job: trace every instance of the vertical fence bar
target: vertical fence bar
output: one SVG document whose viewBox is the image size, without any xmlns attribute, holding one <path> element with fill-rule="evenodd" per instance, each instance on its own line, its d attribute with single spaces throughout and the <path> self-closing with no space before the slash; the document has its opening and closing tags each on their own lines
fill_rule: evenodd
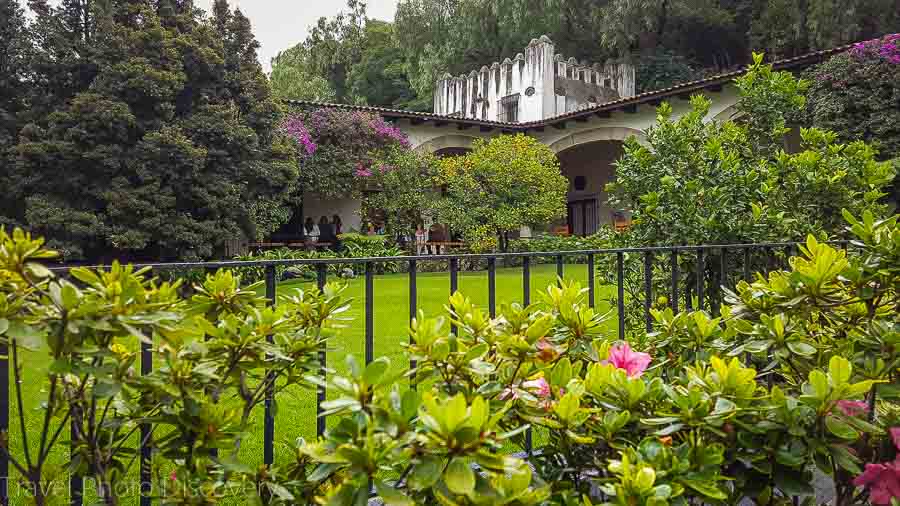
<svg viewBox="0 0 900 506">
<path fill-rule="evenodd" d="M 729 285 L 727 277 L 727 259 L 728 249 L 723 247 L 720 251 L 718 281 L 717 285 L 715 287 L 714 285 L 715 295 L 712 299 L 715 304 L 713 310 L 717 315 L 724 304 L 724 289 Z"/>
<path fill-rule="evenodd" d="M 417 316 L 417 264 L 416 260 L 410 260 L 409 265 L 409 314 L 410 324 Z M 410 369 L 413 370 L 417 367 L 416 361 L 410 358 Z M 411 383 L 412 388 L 415 388 L 415 382 L 412 378 Z M 412 337 L 410 337 L 410 344 L 412 344 Z"/>
<path fill-rule="evenodd" d="M 366 262 L 365 267 L 365 361 L 366 366 L 374 360 L 374 282 L 374 267 L 372 262 Z"/>
<path fill-rule="evenodd" d="M 529 307 L 531 298 L 530 293 L 530 272 L 531 258 L 526 255 L 523 259 L 522 283 L 523 289 L 523 307 Z M 533 449 L 533 437 L 532 430 L 530 427 L 526 430 L 525 437 L 525 449 L 528 455 L 531 456 Z"/>
<path fill-rule="evenodd" d="M 671 297 L 670 304 L 674 313 L 678 313 L 679 309 L 678 299 L 679 295 L 678 290 L 678 285 L 680 276 L 679 272 L 678 255 L 677 250 L 672 250 L 670 263 L 671 277 Z"/>
<path fill-rule="evenodd" d="M 455 294 L 458 290 L 458 266 L 459 266 L 457 258 L 451 258 L 449 263 L 450 273 L 450 293 L 451 295 Z M 457 331 L 457 327 L 455 325 L 451 325 L 451 333 L 456 335 Z"/>
<path fill-rule="evenodd" d="M 523 276 L 522 280 L 523 284 L 523 306 L 528 307 L 530 304 L 531 297 L 530 294 L 530 272 L 531 258 L 526 256 L 527 257 L 523 257 Z"/>
<path fill-rule="evenodd" d="M 496 259 L 492 257 L 488 259 L 488 297 L 489 313 L 491 318 L 496 318 Z"/>
<path fill-rule="evenodd" d="M 625 336 L 625 312 L 624 289 L 624 252 L 617 252 L 617 300 L 618 322 L 619 327 L 618 332 L 619 339 L 624 340 Z"/>
<path fill-rule="evenodd" d="M 10 405 L 9 392 L 9 377 L 10 373 L 9 364 L 9 349 L 6 343 L 0 342 L 0 433 L 4 434 L 8 434 L 9 424 L 9 409 Z M 9 506 L 8 484 L 9 478 L 9 463 L 4 451 L 0 457 L 0 506 Z"/>
<path fill-rule="evenodd" d="M 321 416 L 322 410 L 322 404 L 326 399 L 326 390 L 324 386 L 318 386 L 317 391 L 316 413 L 317 415 L 317 435 L 321 436 L 325 433 L 326 427 L 326 420 L 324 416 Z M 323 264 L 317 264 L 317 285 L 320 290 L 323 290 L 327 281 L 327 265 Z M 320 371 L 321 376 L 324 382 L 326 376 L 327 358 L 326 352 L 324 348 L 319 353 Z"/>
<path fill-rule="evenodd" d="M 704 296 L 705 274 L 705 266 L 704 249 L 700 247 L 697 251 L 696 266 L 696 287 L 698 304 L 697 305 L 697 309 L 702 311 L 704 308 Z"/>
<path fill-rule="evenodd" d="M 564 260 L 562 255 L 557 255 L 556 260 L 557 273 L 558 281 L 559 285 L 561 286 L 564 275 Z"/>
<path fill-rule="evenodd" d="M 751 266 L 752 257 L 751 254 L 751 247 L 745 247 L 743 253 L 743 279 L 748 283 L 752 281 Z"/>
<path fill-rule="evenodd" d="M 764 250 L 766 265 L 766 275 L 767 275 L 774 270 L 774 256 L 773 251 L 771 247 L 765 247 Z"/>
<path fill-rule="evenodd" d="M 587 258 L 588 282 L 588 297 L 589 307 L 595 308 L 595 258 L 593 253 L 589 254 Z"/>
<path fill-rule="evenodd" d="M 269 378 L 270 383 L 266 387 L 264 410 L 264 465 L 271 466 L 274 462 L 275 411 L 274 394 L 274 385 Z M 274 266 L 267 266 L 265 270 L 265 281 L 267 305 L 273 308 L 276 304 L 276 296 L 277 292 L 276 277 L 276 271 Z M 269 343 L 273 343 L 273 336 L 268 334 L 267 339 Z"/>
<path fill-rule="evenodd" d="M 653 328 L 653 319 L 651 313 L 653 292 L 652 287 L 653 253 L 647 250 L 644 257 L 644 287 L 645 297 L 644 306 L 646 330 L 647 332 L 651 332 Z"/>
</svg>

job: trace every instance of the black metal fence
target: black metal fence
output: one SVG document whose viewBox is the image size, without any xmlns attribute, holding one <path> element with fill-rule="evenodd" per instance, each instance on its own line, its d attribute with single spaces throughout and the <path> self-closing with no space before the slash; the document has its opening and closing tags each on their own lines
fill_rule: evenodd
<svg viewBox="0 0 900 506">
<path fill-rule="evenodd" d="M 321 288 L 327 283 L 329 265 L 361 265 L 364 270 L 364 344 L 366 365 L 375 359 L 374 280 L 377 263 L 400 262 L 407 266 L 409 305 L 409 319 L 415 318 L 418 310 L 417 279 L 420 264 L 426 262 L 447 262 L 448 296 L 459 290 L 460 261 L 484 265 L 487 281 L 489 315 L 497 315 L 496 278 L 498 261 L 522 269 L 522 304 L 531 304 L 531 268 L 534 263 L 555 263 L 557 277 L 564 278 L 567 260 L 576 259 L 583 263 L 589 306 L 596 307 L 597 274 L 602 265 L 604 277 L 617 287 L 615 299 L 619 338 L 624 339 L 627 331 L 651 331 L 653 327 L 651 312 L 655 297 L 666 296 L 668 305 L 675 311 L 696 307 L 716 310 L 722 301 L 720 286 L 733 286 L 740 279 L 750 280 L 755 271 L 767 272 L 784 266 L 788 257 L 798 254 L 800 243 L 759 243 L 747 244 L 652 247 L 553 252 L 503 253 L 473 255 L 442 255 L 341 259 L 306 259 L 239 262 L 235 261 L 191 263 L 143 264 L 136 267 L 148 267 L 155 273 L 201 270 L 263 268 L 265 275 L 265 295 L 270 305 L 277 304 L 277 267 L 307 265 L 315 270 L 315 282 Z M 152 427 L 146 424 L 140 427 L 140 506 L 151 505 L 152 471 Z M 0 345 L 0 434 L 8 433 L 10 373 L 5 346 Z M 272 396 L 270 391 L 265 401 L 263 459 L 265 464 L 273 464 L 276 431 Z M 7 459 L 0 455 L 0 505 L 9 505 L 9 476 Z M 69 485 L 72 506 L 83 505 L 84 479 L 72 474 Z M 642 328 L 627 329 L 626 304 L 642 305 Z M 140 358 L 141 375 L 149 374 L 153 369 L 152 350 L 150 344 L 142 343 Z M 325 387 L 318 387 L 316 407 L 318 436 L 326 431 L 326 419 L 321 414 L 321 404 L 326 398 Z M 634 268 L 639 270 L 638 283 L 640 294 L 626 297 L 626 266 L 632 275 L 630 281 L 634 285 Z M 327 362 L 326 352 L 322 351 L 319 357 L 324 374 Z M 665 289 L 660 289 L 659 274 L 666 276 Z M 51 269 L 63 275 L 69 270 L 68 266 Z M 531 440 L 528 436 L 525 449 L 530 452 Z M 834 242 L 846 248 L 847 242 Z"/>
</svg>

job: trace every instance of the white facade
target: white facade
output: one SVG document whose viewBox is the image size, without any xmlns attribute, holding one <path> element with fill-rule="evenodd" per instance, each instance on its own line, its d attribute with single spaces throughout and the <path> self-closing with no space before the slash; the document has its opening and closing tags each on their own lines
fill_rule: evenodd
<svg viewBox="0 0 900 506">
<path fill-rule="evenodd" d="M 456 77 L 446 74 L 436 85 L 434 97 L 434 114 L 481 120 L 521 123 L 545 120 L 568 112 L 635 95 L 635 69 L 631 64 L 613 63 L 588 65 L 577 63 L 573 57 L 566 60 L 562 55 L 556 54 L 553 42 L 545 35 L 538 39 L 533 39 L 523 53 L 517 54 L 513 60 L 508 59 Z"/>
</svg>

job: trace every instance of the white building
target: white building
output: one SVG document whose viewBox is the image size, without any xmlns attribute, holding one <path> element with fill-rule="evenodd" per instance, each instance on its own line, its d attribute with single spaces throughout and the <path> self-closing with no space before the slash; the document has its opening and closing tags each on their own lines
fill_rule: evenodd
<svg viewBox="0 0 900 506">
<path fill-rule="evenodd" d="M 631 136 L 641 140 L 656 120 L 656 106 L 669 101 L 675 119 L 690 111 L 689 97 L 702 93 L 712 101 L 707 121 L 721 121 L 733 117 L 739 94 L 733 82 L 746 68 L 681 84 L 667 89 L 635 94 L 634 69 L 626 65 L 589 67 L 564 60 L 553 52 L 553 45 L 546 36 L 532 42 L 524 55 L 461 77 L 440 80 L 436 94 L 434 114 L 375 107 L 305 102 L 291 102 L 294 106 L 308 109 L 326 107 L 365 111 L 377 114 L 401 128 L 409 137 L 414 150 L 452 156 L 469 151 L 474 141 L 507 134 L 523 133 L 534 137 L 557 153 L 563 173 L 569 180 L 567 224 L 572 234 L 585 235 L 595 232 L 600 225 L 613 222 L 614 210 L 608 207 L 604 186 L 615 178 L 614 162 L 623 154 L 623 142 Z M 305 194 L 304 216 L 340 214 L 346 228 L 358 228 L 360 203 L 351 199 L 319 199 L 315 194 Z M 851 47 L 844 46 L 774 62 L 775 70 L 801 71 Z M 519 95 L 514 113 L 501 114 L 504 105 L 517 101 L 506 98 Z M 581 102 L 595 98 L 598 102 Z"/>
<path fill-rule="evenodd" d="M 574 58 L 564 59 L 563 55 L 556 54 L 553 42 L 545 35 L 531 41 L 524 53 L 517 54 L 513 60 L 506 59 L 456 77 L 446 74 L 436 85 L 434 96 L 434 114 L 447 116 L 516 123 L 544 120 L 566 113 L 635 95 L 635 68 L 630 64 L 610 62 L 604 65 L 578 63 Z"/>
</svg>

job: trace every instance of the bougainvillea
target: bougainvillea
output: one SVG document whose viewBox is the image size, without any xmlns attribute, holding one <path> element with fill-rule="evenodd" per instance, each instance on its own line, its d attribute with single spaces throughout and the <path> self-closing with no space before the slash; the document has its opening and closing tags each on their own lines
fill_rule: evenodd
<svg viewBox="0 0 900 506">
<path fill-rule="evenodd" d="M 883 59 L 893 64 L 900 64 L 900 34 L 890 34 L 880 39 L 876 39 L 855 44 L 850 51 L 851 55 L 859 59 L 864 59 L 870 57 L 875 57 Z"/>
<path fill-rule="evenodd" d="M 367 180 L 376 172 L 385 172 L 389 166 L 377 164 L 383 153 L 394 147 L 407 150 L 412 146 L 409 139 L 400 129 L 384 121 L 380 116 L 362 111 L 327 108 L 322 108 L 311 111 L 300 112 L 289 116 L 282 125 L 282 129 L 296 141 L 301 155 L 301 182 L 306 191 L 310 191 L 327 198 L 358 196 L 372 184 Z"/>
</svg>

